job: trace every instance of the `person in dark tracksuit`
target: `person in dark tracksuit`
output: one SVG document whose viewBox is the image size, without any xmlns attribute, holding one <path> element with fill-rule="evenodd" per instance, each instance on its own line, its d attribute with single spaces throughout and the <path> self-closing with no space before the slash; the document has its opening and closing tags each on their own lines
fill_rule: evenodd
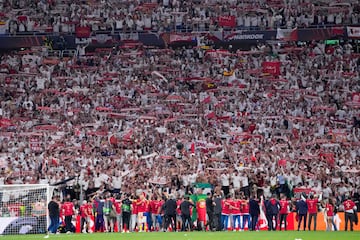
<svg viewBox="0 0 360 240">
<path fill-rule="evenodd" d="M 251 230 L 254 231 L 256 230 L 257 223 L 258 221 L 258 217 L 260 213 L 260 208 L 258 198 L 257 200 L 255 196 L 252 196 L 249 201 L 249 211 L 251 218 Z"/>
<path fill-rule="evenodd" d="M 181 214 L 182 220 L 182 226 L 181 230 L 184 231 L 186 231 L 187 227 L 188 226 L 191 231 L 193 228 L 193 224 L 191 219 L 190 210 L 191 207 L 194 207 L 194 205 L 190 200 L 188 196 L 184 198 L 184 199 L 180 205 Z"/>
<path fill-rule="evenodd" d="M 303 220 L 303 228 L 304 232 L 306 228 L 307 217 L 308 207 L 306 201 L 305 201 L 302 199 L 301 199 L 297 201 L 296 206 L 296 211 L 298 215 L 298 232 L 300 229 L 301 223 Z"/>
<path fill-rule="evenodd" d="M 277 227 L 277 226 L 279 211 L 281 207 L 279 201 L 273 196 L 269 201 L 269 205 L 271 209 L 271 216 L 270 214 L 271 223 L 270 228 L 271 226 L 271 230 L 276 231 Z"/>
<path fill-rule="evenodd" d="M 161 210 L 163 210 L 165 219 L 164 232 L 165 230 L 166 232 L 171 224 L 172 230 L 172 231 L 176 231 L 176 225 L 175 227 L 176 221 L 176 214 L 177 204 L 175 199 L 174 196 L 170 196 L 165 202 L 162 206 Z"/>
<path fill-rule="evenodd" d="M 222 227 L 221 219 L 222 205 L 221 206 L 222 196 L 220 195 L 215 195 L 214 198 L 214 202 L 213 200 L 214 206 L 214 220 L 213 220 L 216 231 L 221 231 Z"/>
</svg>

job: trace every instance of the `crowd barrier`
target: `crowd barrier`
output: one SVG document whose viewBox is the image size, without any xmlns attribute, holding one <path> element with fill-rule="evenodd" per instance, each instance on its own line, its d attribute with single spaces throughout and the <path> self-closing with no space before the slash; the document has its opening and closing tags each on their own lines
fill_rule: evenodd
<svg viewBox="0 0 360 240">
<path fill-rule="evenodd" d="M 337 26 L 320 28 L 286 29 L 264 30 L 247 30 L 225 31 L 197 31 L 189 33 L 177 32 L 169 32 L 155 33 L 150 31 L 111 33 L 113 32 L 104 32 L 100 34 L 92 34 L 86 37 L 82 34 L 62 34 L 16 35 L 0 35 L 0 49 L 29 48 L 35 46 L 43 46 L 50 43 L 55 48 L 65 48 L 69 49 L 76 48 L 77 43 L 89 43 L 89 47 L 111 47 L 122 44 L 126 41 L 130 40 L 134 41 L 138 41 L 144 45 L 162 47 L 173 44 L 183 43 L 196 45 L 199 39 L 206 39 L 218 44 L 256 43 L 270 41 L 310 41 L 317 40 L 340 39 L 346 40 L 351 39 L 356 40 L 360 39 L 360 25 L 354 26 Z"/>
</svg>

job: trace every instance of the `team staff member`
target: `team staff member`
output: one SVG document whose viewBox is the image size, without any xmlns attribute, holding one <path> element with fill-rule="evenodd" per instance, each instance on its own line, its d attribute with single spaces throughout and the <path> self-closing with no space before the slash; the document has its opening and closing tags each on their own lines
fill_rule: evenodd
<svg viewBox="0 0 360 240">
<path fill-rule="evenodd" d="M 212 194 L 209 192 L 208 194 L 207 192 L 206 205 L 206 211 L 208 218 L 208 222 L 207 220 L 206 226 L 209 226 L 210 231 L 215 229 L 214 224 L 214 208 L 215 204 L 213 200 Z"/>
<path fill-rule="evenodd" d="M 259 201 L 254 194 L 250 199 L 249 202 L 249 211 L 251 218 L 251 231 L 255 231 L 256 229 L 257 224 L 259 215 L 260 215 L 260 208 Z"/>
<path fill-rule="evenodd" d="M 123 200 L 121 202 L 122 221 L 122 232 L 129 232 L 130 225 L 130 221 L 131 211 L 132 202 L 129 198 L 129 195 L 127 194 L 125 194 L 125 196 Z"/>
<path fill-rule="evenodd" d="M 173 195 L 170 195 L 170 196 L 165 202 L 159 212 L 164 211 L 165 224 L 164 225 L 164 232 L 165 230 L 166 232 L 171 224 L 172 230 L 172 231 L 176 231 L 176 225 L 175 227 L 176 221 L 176 214 L 177 204 L 175 199 Z"/>
<path fill-rule="evenodd" d="M 48 204 L 48 209 L 50 220 L 50 224 L 48 228 L 48 232 L 54 234 L 56 233 L 59 225 L 60 211 L 60 209 L 57 196 L 53 196 L 51 201 Z"/>
<path fill-rule="evenodd" d="M 188 225 L 191 231 L 193 228 L 193 224 L 191 218 L 191 210 L 190 212 L 191 207 L 194 207 L 194 205 L 187 195 L 181 203 L 179 207 L 180 209 L 182 220 L 182 226 L 181 230 L 186 232 L 186 228 Z"/>
<path fill-rule="evenodd" d="M 301 199 L 297 201 L 296 206 L 296 211 L 298 215 L 298 232 L 300 229 L 301 223 L 303 220 L 303 229 L 305 232 L 306 226 L 307 217 L 308 207 L 306 201 L 302 198 Z"/>
</svg>

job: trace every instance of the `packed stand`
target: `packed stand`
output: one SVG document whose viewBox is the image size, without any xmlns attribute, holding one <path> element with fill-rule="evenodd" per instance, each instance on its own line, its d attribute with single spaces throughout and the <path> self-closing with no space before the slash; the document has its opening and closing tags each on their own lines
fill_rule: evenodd
<svg viewBox="0 0 360 240">
<path fill-rule="evenodd" d="M 195 204 L 186 197 L 198 193 L 194 183 L 211 183 L 213 195 L 209 197 L 221 209 L 215 208 L 205 214 L 218 220 L 210 221 L 210 229 L 224 230 L 226 215 L 249 217 L 242 220 L 253 230 L 258 229 L 248 221 L 260 214 L 255 211 L 250 218 L 250 202 L 271 208 L 285 202 L 298 213 L 306 228 L 306 216 L 316 213 L 317 209 L 302 211 L 314 198 L 318 199 L 315 205 L 327 210 L 330 226 L 336 209 L 353 215 L 354 207 L 345 203 L 353 199 L 359 210 L 360 160 L 359 139 L 360 116 L 359 57 L 349 43 L 331 46 L 316 41 L 299 46 L 293 44 L 260 44 L 249 51 L 226 49 L 212 49 L 208 46 L 157 49 L 145 47 L 134 41 L 111 49 L 98 49 L 93 52 L 86 51 L 86 45 L 73 57 L 56 58 L 46 57 L 47 47 L 2 54 L 0 65 L 1 102 L 0 113 L 1 140 L 0 147 L 0 184 L 49 183 L 58 187 L 59 193 L 66 204 L 59 213 L 69 217 L 78 211 L 84 219 L 93 212 L 80 208 L 81 203 L 70 204 L 72 199 L 86 199 L 84 203 L 96 208 L 98 219 L 96 231 L 108 231 L 121 230 L 145 230 L 157 222 L 156 230 L 167 230 L 172 223 L 190 214 L 180 212 L 180 203 L 185 202 L 184 210 Z M 74 1 L 69 5 L 55 1 L 29 1 L 3 1 L 2 12 L 11 13 L 1 15 L 11 34 L 33 30 L 73 33 L 76 25 L 91 26 L 92 31 L 112 30 L 127 31 L 220 30 L 216 20 L 220 14 L 237 15 L 236 28 L 273 29 L 279 27 L 303 27 L 326 24 L 359 24 L 358 1 L 326 8 L 330 12 L 337 8 L 334 14 L 316 10 L 315 6 L 304 2 L 292 1 L 283 8 L 272 1 L 272 8 L 268 8 L 269 0 L 241 6 L 247 1 L 233 1 L 228 5 L 257 10 L 240 17 L 241 11 L 209 1 L 205 8 L 196 1 L 187 6 L 187 1 L 167 1 L 152 4 L 128 1 L 84 5 Z M 185 200 L 179 203 L 176 214 L 159 206 L 166 202 L 173 207 L 175 198 Z M 142 213 L 149 213 L 149 203 L 156 204 L 152 213 L 157 216 L 150 222 L 149 215 L 134 211 L 141 204 Z M 267 219 L 280 217 L 285 212 L 265 212 Z M 279 67 L 278 73 L 263 71 L 265 62 L 269 68 Z M 189 222 L 190 226 L 170 226 L 174 229 L 195 228 Z M 225 205 L 241 211 L 232 213 Z M 234 217 L 231 225 L 240 222 Z M 119 224 L 126 221 L 125 229 Z M 67 226 L 64 231 L 74 231 Z M 269 225 L 270 230 L 277 227 Z"/>
<path fill-rule="evenodd" d="M 134 32 L 151 31 L 155 32 L 176 31 L 190 32 L 195 31 L 211 31 L 237 29 L 242 30 L 261 30 L 281 28 L 294 28 L 355 25 L 360 23 L 359 9 L 360 11 L 359 1 L 317 1 L 316 5 L 313 1 L 303 0 L 279 1 L 278 0 L 238 1 L 231 0 L 225 1 L 210 0 L 204 1 L 180 1 L 174 0 L 152 1 L 62 1 L 58 0 L 42 1 L 18 0 L 20 1 L 2 0 L 0 6 L 1 33 L 17 34 L 27 32 L 74 33 L 76 26 L 90 27 L 92 32 L 107 31 Z"/>
<path fill-rule="evenodd" d="M 349 44 L 327 47 L 321 43 L 310 43 L 301 47 L 291 46 L 261 45 L 249 52 L 220 50 L 207 51 L 202 48 L 156 49 L 145 48 L 139 44 L 131 44 L 113 50 L 89 53 L 80 57 L 56 59 L 45 64 L 42 50 L 37 50 L 6 54 L 1 59 L 1 179 L 1 184 L 46 183 L 55 184 L 64 182 L 63 194 L 71 193 L 73 198 L 79 199 L 83 189 L 85 198 L 97 193 L 112 192 L 133 194 L 141 190 L 148 194 L 164 190 L 181 196 L 191 193 L 193 184 L 197 182 L 207 182 L 222 189 L 225 195 L 241 192 L 248 197 L 259 189 L 263 189 L 265 198 L 283 193 L 289 198 L 300 189 L 310 189 L 326 198 L 335 197 L 338 207 L 348 195 L 358 196 L 359 180 L 359 117 L 358 102 L 359 60 Z M 281 61 L 280 76 L 275 77 L 262 73 L 261 68 L 264 61 Z M 72 181 L 62 182 L 74 177 Z"/>
</svg>

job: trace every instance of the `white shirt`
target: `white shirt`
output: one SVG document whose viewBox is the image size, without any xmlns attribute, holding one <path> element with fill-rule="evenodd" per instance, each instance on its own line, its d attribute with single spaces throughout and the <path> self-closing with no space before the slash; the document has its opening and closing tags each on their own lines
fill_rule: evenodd
<svg viewBox="0 0 360 240">
<path fill-rule="evenodd" d="M 115 177 L 117 176 L 113 176 L 112 179 L 113 187 L 116 189 L 121 189 L 122 183 L 122 178 L 121 176 Z"/>
<path fill-rule="evenodd" d="M 233 175 L 232 177 L 232 181 L 234 189 L 240 189 L 240 185 L 241 177 L 238 175 Z"/>
<path fill-rule="evenodd" d="M 220 178 L 221 180 L 222 186 L 229 186 L 230 184 L 229 178 L 230 178 L 229 174 L 222 174 Z"/>
</svg>

